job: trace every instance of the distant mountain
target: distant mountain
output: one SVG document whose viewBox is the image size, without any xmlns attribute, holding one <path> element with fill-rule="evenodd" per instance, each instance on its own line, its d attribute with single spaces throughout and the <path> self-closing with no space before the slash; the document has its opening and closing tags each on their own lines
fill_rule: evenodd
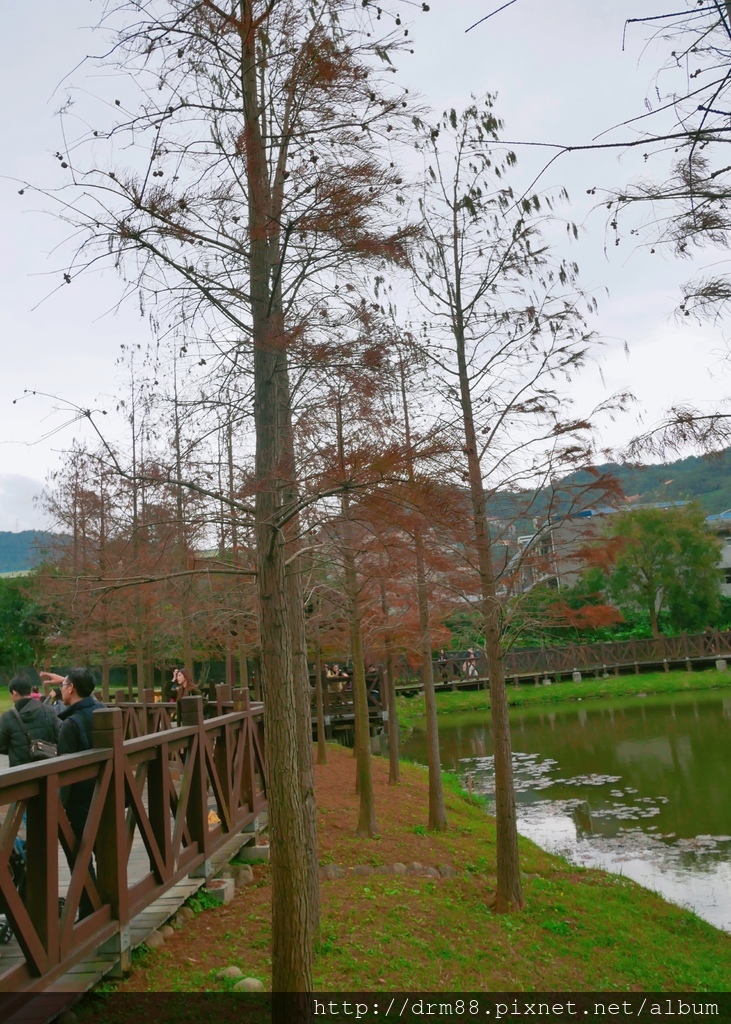
<svg viewBox="0 0 731 1024">
<path fill-rule="evenodd" d="M 39 564 L 41 557 L 41 550 L 46 542 L 53 535 L 45 531 L 28 530 L 19 532 L 0 532 L 0 573 L 21 571 L 30 569 Z"/>
<path fill-rule="evenodd" d="M 731 509 L 731 448 L 715 457 L 690 457 L 669 463 L 644 466 L 606 463 L 595 468 L 595 472 L 613 475 L 624 493 L 628 509 L 643 504 L 693 500 L 698 502 L 707 514 L 716 514 Z M 557 483 L 555 496 L 549 498 L 549 491 L 537 493 L 496 491 L 487 501 L 487 515 L 492 518 L 513 523 L 517 533 L 532 533 L 536 522 L 548 515 L 548 503 L 551 499 L 551 515 L 567 514 L 572 504 L 571 494 L 593 482 L 595 476 L 583 470 L 569 474 Z M 607 503 L 587 496 L 584 500 L 591 505 L 599 505 Z M 525 512 L 530 501 L 530 513 Z"/>
<path fill-rule="evenodd" d="M 727 449 L 721 455 L 712 457 L 690 457 L 670 463 L 645 466 L 635 466 L 619 464 L 607 464 L 597 467 L 600 472 L 614 474 L 631 505 L 669 501 L 696 500 L 708 514 L 716 514 L 731 509 L 731 449 Z M 567 477 L 567 482 L 580 483 L 589 479 L 588 474 L 577 473 Z"/>
</svg>

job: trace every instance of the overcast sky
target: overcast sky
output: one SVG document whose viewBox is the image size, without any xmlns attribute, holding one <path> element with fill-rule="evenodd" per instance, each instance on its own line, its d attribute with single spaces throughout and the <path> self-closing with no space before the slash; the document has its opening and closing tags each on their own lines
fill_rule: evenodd
<svg viewBox="0 0 731 1024">
<path fill-rule="evenodd" d="M 5 0 L 0 52 L 4 139 L 0 202 L 5 244 L 0 248 L 0 324 L 3 356 L 0 377 L 0 531 L 41 525 L 31 499 L 73 440 L 74 428 L 60 429 L 69 418 L 51 398 L 22 398 L 27 388 L 84 406 L 112 407 L 117 384 L 115 363 L 121 342 L 148 342 L 148 327 L 131 306 L 114 312 L 120 286 L 113 272 L 76 280 L 71 288 L 59 287 L 59 259 L 54 249 L 64 237 L 64 227 L 42 211 L 42 202 L 18 195 L 19 179 L 50 186 L 59 180 L 54 153 L 62 147 L 56 113 L 65 98 L 64 76 L 93 93 L 95 80 L 73 70 L 87 53 L 101 49 L 87 28 L 101 5 L 95 0 Z M 641 27 L 631 28 L 622 52 L 623 19 L 666 11 L 667 3 L 652 0 L 521 0 L 466 34 L 464 29 L 499 5 L 498 0 L 431 0 L 431 12 L 414 19 L 415 54 L 402 59 L 399 78 L 438 110 L 467 104 L 472 93 L 496 92 L 509 139 L 583 144 L 610 125 L 641 112 L 659 56 L 654 43 L 644 50 L 645 34 Z M 639 397 L 635 412 L 602 438 L 607 445 L 620 444 L 637 431 L 638 416 L 648 425 L 676 400 L 708 406 L 726 394 L 729 384 L 724 358 L 726 347 L 722 328 L 677 323 L 671 316 L 681 282 L 692 274 L 693 265 L 626 245 L 605 254 L 605 215 L 586 194 L 587 188 L 619 186 L 642 171 L 641 156 L 593 155 L 563 156 L 543 179 L 541 185 L 567 185 L 574 201 L 572 213 L 583 229 L 572 255 L 581 265 L 583 286 L 596 293 L 601 307 L 594 327 L 606 340 L 601 373 L 591 370 L 578 385 L 598 401 L 604 393 L 628 387 Z M 521 181 L 527 182 L 545 161 L 545 152 L 520 148 Z"/>
</svg>

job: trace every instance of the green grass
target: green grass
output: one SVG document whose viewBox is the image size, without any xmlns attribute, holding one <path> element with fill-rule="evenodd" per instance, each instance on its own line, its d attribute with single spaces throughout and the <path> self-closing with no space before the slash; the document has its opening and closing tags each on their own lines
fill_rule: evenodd
<svg viewBox="0 0 731 1024">
<path fill-rule="evenodd" d="M 445 848 L 445 860 L 453 859 L 459 871 L 458 878 L 445 882 L 375 876 L 365 886 L 322 886 L 325 939 L 315 960 L 315 986 L 322 991 L 723 991 L 731 990 L 731 936 L 623 877 L 574 867 L 520 839 L 526 910 L 509 916 L 495 914 L 491 907 L 495 886 L 495 824 L 485 813 L 481 800 L 468 799 L 455 776 L 444 775 L 449 832 L 433 838 Z M 446 856 L 449 846 L 460 836 L 458 859 Z M 412 775 L 423 778 L 415 766 L 402 765 L 406 779 Z"/>
<path fill-rule="evenodd" d="M 220 901 L 216 900 L 205 888 L 201 888 L 186 901 L 185 905 L 192 910 L 194 914 L 198 914 L 204 911 L 214 909 L 220 906 Z"/>
<path fill-rule="evenodd" d="M 518 687 L 507 685 L 506 689 L 509 707 L 518 708 L 580 700 L 584 701 L 628 697 L 635 697 L 640 694 L 657 695 L 692 692 L 715 689 L 731 689 L 731 671 L 721 672 L 711 669 L 697 672 L 678 671 L 622 675 L 605 679 L 584 678 L 579 684 L 572 681 L 555 682 L 550 686 L 522 684 Z M 489 710 L 490 703 L 488 690 L 473 691 L 438 692 L 436 696 L 438 713 L 442 715 Z M 412 698 L 398 697 L 398 720 L 407 726 L 423 718 L 425 712 L 423 694 Z"/>
<path fill-rule="evenodd" d="M 418 828 L 427 803 L 427 777 L 422 768 L 404 762 L 401 785 L 389 792 L 389 808 L 379 810 L 383 839 L 397 835 L 425 842 L 423 864 L 452 863 L 458 874 L 451 879 L 381 875 L 324 882 L 321 887 L 322 924 L 314 964 L 314 988 L 321 992 L 683 992 L 726 992 L 731 990 L 731 936 L 621 876 L 578 868 L 523 839 L 519 840 L 526 909 L 510 916 L 494 914 L 491 906 L 495 889 L 495 825 L 481 798 L 468 798 L 454 774 L 444 773 L 444 788 L 449 830 L 441 834 Z M 137 992 L 229 992 L 232 984 L 216 979 L 218 969 L 234 963 L 270 987 L 271 916 L 266 889 L 247 890 L 232 903 L 195 918 L 183 931 L 184 947 L 164 947 L 140 957 L 133 979 Z M 332 839 L 335 863 L 346 863 L 353 843 L 357 845 L 356 863 L 367 863 L 377 842 L 353 839 L 352 832 L 330 814 L 320 816 L 321 837 Z M 182 1024 L 186 1003 L 179 1000 L 154 1019 Z M 86 1000 L 79 1011 L 82 1024 L 108 1018 L 98 1013 L 98 1001 Z M 352 757 L 338 748 L 332 748 L 329 756 L 351 779 Z M 131 1007 L 122 1024 L 138 1024 Z M 262 879 L 268 885 L 268 866 Z"/>
</svg>

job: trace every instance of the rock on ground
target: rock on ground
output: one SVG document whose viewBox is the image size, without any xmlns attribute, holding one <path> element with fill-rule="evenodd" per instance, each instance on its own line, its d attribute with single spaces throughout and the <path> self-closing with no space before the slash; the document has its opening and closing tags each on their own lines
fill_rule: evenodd
<svg viewBox="0 0 731 1024">
<path fill-rule="evenodd" d="M 149 935 L 145 941 L 145 945 L 151 949 L 156 949 L 162 947 L 166 941 L 160 931 L 155 930 Z"/>
<path fill-rule="evenodd" d="M 242 865 L 237 868 L 233 877 L 237 887 L 241 887 L 250 884 L 254 881 L 254 876 L 252 868 L 248 865 Z"/>
<path fill-rule="evenodd" d="M 238 967 L 232 965 L 217 972 L 216 977 L 218 980 L 237 979 L 243 978 L 243 971 Z"/>
<path fill-rule="evenodd" d="M 234 985 L 234 991 L 246 991 L 250 992 L 257 991 L 264 991 L 264 986 L 262 982 L 257 979 L 251 978 L 245 978 Z"/>
</svg>

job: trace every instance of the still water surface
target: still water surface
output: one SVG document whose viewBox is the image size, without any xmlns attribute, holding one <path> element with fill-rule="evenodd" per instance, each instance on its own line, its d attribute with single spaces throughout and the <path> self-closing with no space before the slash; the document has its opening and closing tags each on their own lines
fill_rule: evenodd
<svg viewBox="0 0 731 1024">
<path fill-rule="evenodd" d="M 547 850 L 563 855 L 576 864 L 607 869 L 624 875 L 693 910 L 712 924 L 731 932 L 731 691 L 713 691 L 662 698 L 635 698 L 616 703 L 589 701 L 513 712 L 511 716 L 519 832 Z M 472 777 L 475 790 L 490 795 L 495 791 L 489 714 L 439 718 L 442 766 Z M 425 764 L 426 751 L 424 730 L 417 727 L 403 745 L 405 755 Z"/>
</svg>

